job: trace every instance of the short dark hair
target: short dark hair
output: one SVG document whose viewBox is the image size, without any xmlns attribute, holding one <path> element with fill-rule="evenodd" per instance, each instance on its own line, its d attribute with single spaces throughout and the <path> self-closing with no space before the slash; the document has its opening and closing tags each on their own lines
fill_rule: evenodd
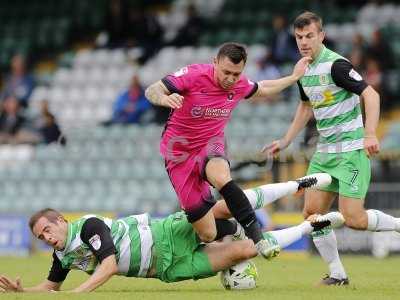
<svg viewBox="0 0 400 300">
<path fill-rule="evenodd" d="M 294 29 L 301 29 L 306 26 L 311 25 L 309 24 L 315 23 L 320 31 L 322 31 L 323 24 L 322 21 L 321 17 L 314 13 L 309 11 L 306 11 L 298 16 L 295 20 L 293 24 Z"/>
<path fill-rule="evenodd" d="M 44 209 L 39 211 L 32 215 L 29 221 L 29 226 L 32 232 L 33 230 L 33 228 L 38 221 L 41 217 L 44 217 L 49 221 L 53 223 L 56 223 L 57 219 L 60 217 L 64 218 L 61 213 L 51 208 L 46 208 Z"/>
<path fill-rule="evenodd" d="M 239 64 L 243 60 L 245 64 L 247 60 L 247 52 L 245 46 L 241 44 L 237 43 L 230 42 L 228 43 L 224 43 L 224 44 L 220 46 L 217 56 L 218 60 L 223 57 L 227 57 L 235 64 Z"/>
</svg>

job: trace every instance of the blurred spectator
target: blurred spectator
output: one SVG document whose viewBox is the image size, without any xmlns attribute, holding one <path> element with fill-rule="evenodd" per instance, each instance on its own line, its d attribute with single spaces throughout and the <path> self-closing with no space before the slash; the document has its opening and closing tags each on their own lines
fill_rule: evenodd
<svg viewBox="0 0 400 300">
<path fill-rule="evenodd" d="M 356 33 L 353 37 L 352 40 L 351 51 L 350 49 L 349 59 L 354 68 L 358 71 L 362 71 L 364 64 L 364 57 L 366 50 L 368 46 L 363 37 L 360 33 Z"/>
<path fill-rule="evenodd" d="M 349 55 L 349 60 L 352 65 L 354 68 L 356 70 L 360 72 L 363 70 L 364 66 L 364 53 L 358 50 L 352 50 L 352 51 Z"/>
<path fill-rule="evenodd" d="M 19 102 L 15 96 L 8 96 L 2 103 L 2 109 L 0 115 L 0 144 L 22 144 L 24 143 L 35 144 L 39 142 L 40 138 L 30 130 L 27 127 L 27 121 L 22 112 L 21 107 Z"/>
<path fill-rule="evenodd" d="M 360 33 L 357 33 L 353 36 L 352 41 L 352 50 L 357 50 L 363 53 L 365 52 L 368 46 L 364 38 Z"/>
<path fill-rule="evenodd" d="M 282 76 L 280 71 L 274 61 L 271 52 L 269 52 L 266 56 L 258 61 L 258 71 L 255 77 L 256 82 L 264 80 L 272 80 L 280 78 Z M 267 97 L 263 100 L 272 101 L 276 101 L 280 99 L 281 98 L 281 94 L 274 94 L 276 95 L 271 95 Z"/>
<path fill-rule="evenodd" d="M 258 61 L 258 72 L 256 76 L 255 81 L 267 80 L 271 80 L 280 78 L 282 76 L 275 62 L 272 57 L 271 53 L 269 52 L 266 56 Z"/>
<path fill-rule="evenodd" d="M 154 12 L 150 11 L 146 11 L 145 9 L 140 7 L 136 8 L 132 7 L 129 12 L 129 26 L 133 40 L 133 45 L 142 48 L 143 54 L 139 59 L 139 63 L 143 64 L 150 58 L 157 53 L 163 44 L 163 36 L 164 32 Z"/>
<path fill-rule="evenodd" d="M 28 101 L 34 87 L 34 81 L 32 75 L 28 74 L 26 68 L 27 68 L 25 59 L 22 55 L 18 54 L 13 56 L 11 62 L 11 72 L 6 79 L 4 89 L 2 93 L 2 99 L 11 95 L 16 97 L 22 107 L 28 107 Z"/>
<path fill-rule="evenodd" d="M 364 78 L 367 83 L 368 84 L 372 86 L 378 93 L 382 93 L 382 73 L 381 68 L 378 62 L 375 58 L 369 56 L 366 60 Z"/>
<path fill-rule="evenodd" d="M 369 47 L 368 46 L 366 55 L 376 60 L 379 64 L 383 71 L 387 71 L 386 70 L 394 67 L 393 55 L 390 46 L 384 38 L 379 30 L 375 30 L 372 35 Z"/>
<path fill-rule="evenodd" d="M 150 102 L 147 99 L 144 94 L 144 90 L 139 81 L 138 76 L 134 75 L 131 80 L 131 83 L 129 89 L 120 94 L 116 100 L 113 106 L 113 112 L 111 120 L 105 122 L 104 125 L 119 124 L 124 124 L 139 123 L 144 114 L 151 106 Z"/>
<path fill-rule="evenodd" d="M 281 15 L 277 15 L 273 17 L 272 25 L 273 27 L 273 34 L 271 40 L 270 46 L 271 50 L 271 56 L 273 60 L 278 64 L 289 62 L 293 62 L 297 61 L 300 57 L 300 55 L 297 49 L 296 42 L 294 36 L 290 32 L 287 23 L 286 19 Z"/>
<path fill-rule="evenodd" d="M 379 93 L 381 102 L 381 109 L 386 112 L 393 104 L 387 92 L 388 90 L 387 84 L 387 80 L 385 80 L 385 74 L 382 69 L 378 61 L 373 57 L 367 57 L 365 65 L 365 70 L 363 76 L 366 83 L 370 85 Z"/>
<path fill-rule="evenodd" d="M 66 140 L 61 131 L 53 114 L 50 112 L 47 100 L 42 100 L 40 110 L 40 114 L 36 122 L 36 127 L 40 134 L 42 138 L 42 142 L 47 144 L 54 143 L 58 143 L 62 145 L 66 145 Z"/>
<path fill-rule="evenodd" d="M 105 20 L 105 27 L 107 35 L 107 46 L 111 48 L 118 47 L 122 47 L 126 46 L 129 34 L 128 13 L 128 8 L 127 4 L 125 0 L 111 0 L 109 3 L 109 8 L 106 15 Z"/>
<path fill-rule="evenodd" d="M 195 5 L 190 4 L 187 9 L 187 20 L 185 24 L 181 27 L 176 36 L 169 44 L 173 46 L 181 47 L 182 46 L 195 45 L 197 42 L 204 24 L 204 20 L 200 17 L 196 9 Z"/>
</svg>

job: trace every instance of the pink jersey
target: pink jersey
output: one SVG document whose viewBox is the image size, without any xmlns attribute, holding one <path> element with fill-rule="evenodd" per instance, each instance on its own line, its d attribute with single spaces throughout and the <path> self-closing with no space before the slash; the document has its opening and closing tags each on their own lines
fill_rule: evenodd
<svg viewBox="0 0 400 300">
<path fill-rule="evenodd" d="M 249 80 L 243 74 L 237 83 L 230 89 L 226 90 L 219 86 L 214 79 L 214 66 L 211 64 L 194 64 L 183 68 L 173 74 L 167 76 L 161 80 L 171 92 L 180 94 L 184 97 L 183 104 L 180 109 L 173 110 L 167 123 L 160 145 L 161 154 L 165 157 L 169 154 L 176 155 L 180 155 L 185 152 L 191 153 L 207 146 L 213 143 L 220 144 L 224 139 L 224 129 L 231 116 L 233 110 L 238 104 L 240 100 L 251 97 L 257 90 L 257 84 Z"/>
</svg>

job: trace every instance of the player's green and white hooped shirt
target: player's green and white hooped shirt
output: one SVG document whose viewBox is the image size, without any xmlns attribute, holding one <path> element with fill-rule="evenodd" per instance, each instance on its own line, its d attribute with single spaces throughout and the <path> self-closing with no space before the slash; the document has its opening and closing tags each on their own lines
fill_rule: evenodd
<svg viewBox="0 0 400 300">
<path fill-rule="evenodd" d="M 133 277 L 145 277 L 151 265 L 153 240 L 150 225 L 150 218 L 147 214 L 125 217 L 124 218 L 116 220 L 93 215 L 87 215 L 76 221 L 68 224 L 68 233 L 65 248 L 61 251 L 54 251 L 53 256 L 53 263 L 47 280 L 58 282 L 64 281 L 70 269 L 78 269 L 90 274 L 94 272 L 101 261 L 111 255 L 115 254 L 118 267 L 118 275 Z"/>
<path fill-rule="evenodd" d="M 359 96 L 363 92 L 367 85 L 360 75 L 354 69 L 350 62 L 345 58 L 323 46 L 318 58 L 314 60 L 298 83 L 302 101 L 309 101 L 312 107 L 320 136 L 319 142 L 317 146 L 317 152 L 334 153 L 338 153 L 351 151 L 363 148 L 364 132 Z"/>
</svg>

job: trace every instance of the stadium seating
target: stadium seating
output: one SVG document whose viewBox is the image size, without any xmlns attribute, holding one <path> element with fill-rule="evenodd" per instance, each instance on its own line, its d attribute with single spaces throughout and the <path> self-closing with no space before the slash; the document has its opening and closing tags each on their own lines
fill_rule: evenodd
<svg viewBox="0 0 400 300">
<path fill-rule="evenodd" d="M 9 204 L 0 206 L 0 211 L 32 211 L 38 207 L 51 206 L 64 210 L 105 210 L 139 212 L 148 211 L 153 214 L 164 214 L 174 210 L 176 206 L 176 197 L 164 168 L 164 163 L 158 152 L 158 142 L 163 128 L 155 125 L 139 126 L 121 126 L 103 127 L 98 124 L 109 116 L 112 102 L 123 87 L 127 85 L 133 73 L 138 73 L 145 85 L 157 80 L 164 75 L 190 63 L 211 61 L 216 49 L 207 47 L 187 47 L 179 49 L 167 47 L 140 69 L 129 64 L 129 51 L 115 50 L 99 50 L 78 52 L 73 61 L 71 68 L 62 67 L 55 72 L 51 87 L 39 86 L 34 90 L 31 101 L 33 109 L 38 109 L 41 99 L 48 99 L 52 110 L 55 114 L 67 138 L 67 147 L 62 147 L 57 145 L 37 147 L 30 162 L 19 164 L 1 171 L 0 178 L 8 178 L 3 184 L 7 186 L 5 194 L 8 199 L 18 202 L 18 205 Z M 287 102 L 271 106 L 243 103 L 234 113 L 233 119 L 227 130 L 229 150 L 233 155 L 252 153 L 260 149 L 263 144 L 280 136 L 285 129 L 282 119 L 289 123 L 293 109 L 288 110 Z M 257 71 L 256 61 L 266 50 L 265 46 L 255 45 L 248 48 L 250 56 L 246 72 L 250 77 Z M 248 179 L 259 173 L 244 170 L 238 175 Z M 297 103 L 289 101 L 291 107 Z M 173 58 L 179 55 L 179 61 Z M 20 181 L 23 173 L 24 180 Z"/>
<path fill-rule="evenodd" d="M 249 59 L 246 68 L 247 77 L 254 78 L 257 73 L 257 60 L 263 56 L 267 49 L 265 45 L 271 33 L 269 21 L 274 13 L 285 11 L 285 7 L 290 5 L 293 14 L 293 7 L 308 7 L 305 0 L 295 4 L 289 0 L 268 2 L 268 10 L 264 1 L 248 1 L 230 0 L 225 2 L 225 9 L 216 17 L 219 22 L 201 36 L 201 45 L 181 48 L 165 47 L 141 67 L 131 64 L 131 57 L 138 57 L 139 49 L 103 49 L 78 51 L 69 65 L 64 65 L 57 69 L 50 85 L 36 87 L 31 97 L 31 110 L 37 110 L 41 100 L 47 99 L 67 139 L 67 147 L 57 145 L 32 147 L 22 147 L 17 151 L 6 146 L 0 147 L 0 156 L 4 162 L 0 167 L 0 185 L 7 201 L 0 201 L 0 212 L 28 212 L 47 206 L 69 211 L 82 210 L 93 211 L 108 210 L 140 213 L 146 211 L 155 214 L 163 214 L 176 210 L 176 197 L 164 168 L 164 163 L 158 152 L 158 143 L 163 127 L 153 125 L 143 126 L 139 125 L 103 127 L 98 125 L 110 117 L 112 104 L 116 97 L 128 84 L 133 74 L 137 74 L 145 86 L 190 63 L 209 63 L 216 53 L 215 46 L 227 40 L 234 39 L 248 44 Z M 228 151 L 234 157 L 249 156 L 259 150 L 264 144 L 282 136 L 286 130 L 296 109 L 297 101 L 289 97 L 283 102 L 270 105 L 243 102 L 235 112 L 227 130 Z M 21 31 L 21 35 L 30 35 L 22 27 L 37 29 L 38 39 L 32 42 L 33 47 L 48 47 L 61 48 L 72 26 L 83 26 L 96 27 L 101 15 L 100 8 L 93 12 L 94 16 L 87 19 L 76 17 L 88 9 L 89 1 L 74 1 L 71 5 L 62 0 L 60 6 L 65 5 L 65 10 L 61 11 L 47 1 L 48 6 L 44 11 L 41 4 L 34 2 L 41 14 L 49 13 L 59 16 L 56 24 L 44 14 L 39 23 L 28 26 L 14 26 L 12 22 L 0 29 L 1 33 L 6 37 Z M 356 31 L 366 36 L 372 31 L 372 25 L 364 26 L 365 17 L 354 23 L 355 11 L 351 10 L 342 14 L 337 11 L 331 11 L 326 28 L 329 37 L 338 41 L 339 45 L 346 45 Z M 389 149 L 400 146 L 398 125 L 393 125 L 381 147 Z M 249 181 L 259 175 L 259 169 L 251 167 L 239 171 L 237 176 Z M 15 47 L 19 40 L 1 39 L 1 47 Z M 218 1 L 196 0 L 196 4 L 205 11 L 211 2 L 216 5 Z M 388 34 L 400 34 L 398 25 L 389 24 L 386 28 Z M 393 71 L 392 89 L 399 91 L 398 73 Z M 382 12 L 386 20 L 392 20 L 400 10 L 389 13 L 387 9 Z M 397 39 L 393 39 L 394 52 L 400 56 L 400 45 Z M 185 6 L 184 0 L 175 2 L 177 10 Z M 282 66 L 283 74 L 290 73 L 292 66 Z M 20 14 L 10 10 L 6 21 Z M 51 35 L 57 30 L 65 32 L 64 37 Z M 78 5 L 81 13 L 71 11 L 72 5 Z M 329 6 L 315 7 L 327 13 Z M 294 150 L 300 146 L 298 142 L 291 146 Z M 25 22 L 33 22 L 30 17 Z"/>
<path fill-rule="evenodd" d="M 252 1 L 226 0 L 222 8 L 219 13 L 208 26 L 208 30 L 204 32 L 200 39 L 200 43 L 203 45 L 215 46 L 229 40 L 233 40 L 250 45 L 258 43 L 268 44 L 270 40 L 272 29 L 271 19 L 273 15 L 282 14 L 286 16 L 290 22 L 301 12 L 308 9 L 320 13 L 324 19 L 326 24 L 340 23 L 339 24 L 354 22 L 357 16 L 357 7 L 346 7 L 346 10 L 341 10 L 327 2 L 297 1 Z M 350 35 L 350 32 L 345 33 Z"/>
<path fill-rule="evenodd" d="M 72 30 L 85 32 L 92 31 L 101 27 L 106 10 L 107 0 L 97 0 L 95 5 L 91 5 L 91 0 L 62 0 L 58 1 L 46 0 L 38 0 L 26 2 L 21 0 L 9 1 L 2 0 L 0 3 L 0 17 L 2 21 L 2 26 L 0 29 L 0 67 L 7 67 L 11 56 L 17 52 L 27 55 L 42 55 L 43 52 L 58 51 L 65 49 L 68 42 L 70 34 Z"/>
<path fill-rule="evenodd" d="M 19 162 L 9 167 L 2 167 L 1 174 L 4 200 L 0 206 L 1 212 L 30 212 L 40 207 L 51 206 L 63 210 L 107 210 L 131 212 L 142 212 L 147 210 L 155 215 L 169 213 L 175 205 L 176 201 L 161 159 L 157 154 L 156 145 L 149 146 L 151 139 L 160 137 L 161 128 L 146 127 L 141 128 L 131 137 L 133 131 L 128 128 L 113 128 L 100 134 L 95 133 L 96 129 L 91 129 L 77 135 L 69 134 L 69 145 L 65 148 L 55 145 L 48 147 L 41 146 L 36 149 L 34 158 L 28 162 Z M 146 146 L 141 151 L 135 146 L 139 143 Z M 109 137 L 104 140 L 104 134 Z"/>
<path fill-rule="evenodd" d="M 400 122 L 396 121 L 398 122 L 392 122 L 389 126 L 388 131 L 382 141 L 382 146 L 381 144 L 382 149 L 387 150 L 398 150 L 400 147 Z"/>
</svg>

